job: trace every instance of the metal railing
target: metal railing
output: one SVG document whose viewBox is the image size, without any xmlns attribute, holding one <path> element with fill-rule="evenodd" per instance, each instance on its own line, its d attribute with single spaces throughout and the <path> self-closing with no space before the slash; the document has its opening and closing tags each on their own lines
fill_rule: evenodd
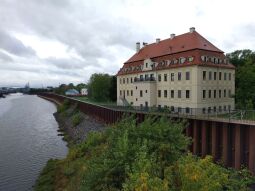
<svg viewBox="0 0 255 191">
<path fill-rule="evenodd" d="M 175 117 L 187 118 L 204 119 L 208 119 L 217 121 L 240 122 L 244 123 L 255 124 L 255 110 L 237 110 L 239 109 L 231 110 L 223 109 L 219 110 L 219 109 L 215 110 L 211 109 L 212 110 L 205 110 L 201 108 L 183 108 L 177 107 L 179 108 L 152 107 L 130 106 L 132 105 L 127 106 L 107 105 L 103 105 L 101 106 L 107 107 L 113 109 L 124 111 L 146 112 L 147 113 L 160 113 L 169 115 Z"/>
<path fill-rule="evenodd" d="M 156 81 L 155 78 L 156 77 L 151 77 L 139 78 L 135 77 L 134 80 L 134 82 L 151 82 L 149 81 L 153 82 Z"/>
</svg>

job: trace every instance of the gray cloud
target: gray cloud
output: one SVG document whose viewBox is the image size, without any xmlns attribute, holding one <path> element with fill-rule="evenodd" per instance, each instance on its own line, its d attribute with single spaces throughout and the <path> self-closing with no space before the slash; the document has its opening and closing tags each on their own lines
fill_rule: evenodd
<svg viewBox="0 0 255 191">
<path fill-rule="evenodd" d="M 0 61 L 7 62 L 12 62 L 13 60 L 10 56 L 1 51 L 0 52 Z"/>
<path fill-rule="evenodd" d="M 31 56 L 35 55 L 35 51 L 30 47 L 26 47 L 21 41 L 10 35 L 6 32 L 2 30 L 0 30 L 0 48 L 12 54 L 19 56 Z"/>
</svg>

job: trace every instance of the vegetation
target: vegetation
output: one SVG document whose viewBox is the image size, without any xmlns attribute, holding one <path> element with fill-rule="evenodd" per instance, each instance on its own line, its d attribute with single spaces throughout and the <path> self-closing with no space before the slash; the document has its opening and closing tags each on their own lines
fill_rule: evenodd
<svg viewBox="0 0 255 191">
<path fill-rule="evenodd" d="M 66 159 L 48 163 L 37 182 L 34 190 L 42 190 L 42 188 L 52 188 L 53 184 L 55 190 L 90 190 L 97 191 L 101 190 L 148 191 L 202 191 L 206 190 L 210 191 L 227 190 L 249 190 L 247 186 L 255 181 L 247 170 L 236 171 L 232 169 L 227 169 L 217 164 L 213 163 L 212 158 L 208 156 L 203 159 L 193 156 L 187 152 L 187 148 L 190 143 L 190 139 L 184 136 L 183 131 L 186 124 L 183 122 L 173 122 L 166 118 L 147 118 L 143 123 L 136 125 L 135 119 L 131 116 L 123 119 L 123 120 L 102 132 L 96 132 L 92 133 L 87 137 L 86 141 L 78 145 L 74 145 L 70 150 Z M 52 181 L 46 181 L 48 178 Z M 54 169 L 54 176 L 52 171 Z"/>
<path fill-rule="evenodd" d="M 57 110 L 58 113 L 63 113 L 70 107 L 70 103 L 68 99 L 65 99 L 63 103 L 64 104 L 58 105 Z"/>
<path fill-rule="evenodd" d="M 230 59 L 230 62 L 236 66 L 236 91 L 235 95 L 236 103 L 236 107 L 242 109 L 255 109 L 255 57 L 255 52 L 254 52 L 250 50 L 238 50 L 226 55 Z"/>
<path fill-rule="evenodd" d="M 82 116 L 80 112 L 79 111 L 75 113 L 74 113 L 72 117 L 72 123 L 74 127 L 78 125 L 78 123 L 79 125 L 82 120 Z"/>
<path fill-rule="evenodd" d="M 107 74 L 100 74 L 94 73 L 90 78 L 88 85 L 88 89 L 89 97 L 93 100 L 97 101 L 98 102 L 112 101 L 116 101 L 117 84 L 115 76 L 111 76 Z"/>
</svg>

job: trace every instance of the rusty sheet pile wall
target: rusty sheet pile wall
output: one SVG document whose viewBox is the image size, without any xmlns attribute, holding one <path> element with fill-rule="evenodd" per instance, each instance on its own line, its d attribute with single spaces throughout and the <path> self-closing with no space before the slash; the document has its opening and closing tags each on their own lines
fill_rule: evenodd
<svg viewBox="0 0 255 191">
<path fill-rule="evenodd" d="M 190 147 L 190 151 L 194 154 L 203 157 L 207 155 L 212 155 L 216 161 L 222 161 L 226 166 L 235 168 L 240 169 L 241 165 L 247 166 L 254 174 L 255 172 L 255 125 L 233 123 L 227 122 L 221 122 L 206 120 L 192 119 L 188 119 L 188 125 L 185 131 L 186 135 L 192 138 L 193 142 Z M 120 120 L 124 113 L 131 113 L 129 112 L 121 111 L 104 107 L 83 102 L 72 98 L 68 98 L 64 96 L 54 94 L 44 93 L 39 95 L 49 99 L 52 99 L 62 104 L 66 98 L 73 104 L 77 104 L 78 108 L 84 113 L 108 124 L 112 124 Z M 142 122 L 145 118 L 146 113 L 141 113 L 137 112 L 133 114 L 135 115 L 138 123 Z"/>
</svg>

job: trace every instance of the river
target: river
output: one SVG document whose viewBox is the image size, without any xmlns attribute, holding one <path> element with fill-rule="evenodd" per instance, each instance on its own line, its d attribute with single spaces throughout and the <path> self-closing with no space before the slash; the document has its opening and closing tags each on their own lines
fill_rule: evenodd
<svg viewBox="0 0 255 191">
<path fill-rule="evenodd" d="M 35 184 L 36 179 L 48 160 L 51 158 L 63 158 L 66 156 L 68 149 L 66 144 L 58 134 L 58 125 L 54 118 L 53 113 L 56 112 L 56 106 L 52 103 L 33 95 L 12 94 L 3 99 L 0 99 L 0 191 L 24 191 L 33 190 L 32 186 Z"/>
</svg>

